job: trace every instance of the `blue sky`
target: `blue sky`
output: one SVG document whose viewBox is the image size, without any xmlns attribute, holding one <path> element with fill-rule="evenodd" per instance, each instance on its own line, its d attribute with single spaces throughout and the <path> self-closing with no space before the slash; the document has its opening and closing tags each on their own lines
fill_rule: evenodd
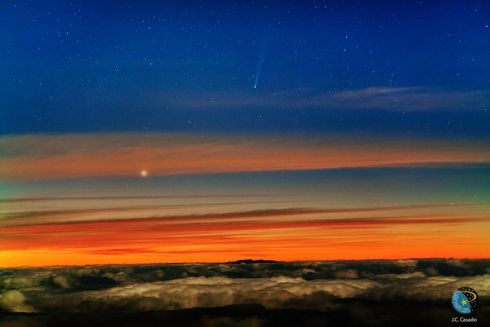
<svg viewBox="0 0 490 327">
<path fill-rule="evenodd" d="M 487 59 L 490 52 L 490 6 L 480 1 L 449 2 L 425 1 L 406 3 L 395 2 L 263 1 L 250 2 L 238 1 L 153 1 L 142 3 L 131 1 L 74 1 L 62 3 L 50 1 L 1 1 L 0 39 L 4 45 L 0 52 L 0 134 L 18 134 L 36 132 L 91 132 L 136 131 L 231 132 L 292 131 L 376 133 L 410 135 L 488 136 L 490 93 L 488 89 L 490 64 Z M 256 89 L 253 88 L 260 62 L 263 62 Z"/>
</svg>

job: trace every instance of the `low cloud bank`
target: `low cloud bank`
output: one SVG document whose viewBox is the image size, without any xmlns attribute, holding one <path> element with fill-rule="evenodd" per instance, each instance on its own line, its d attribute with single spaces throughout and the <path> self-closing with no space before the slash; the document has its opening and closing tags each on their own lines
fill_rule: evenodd
<svg viewBox="0 0 490 327">
<path fill-rule="evenodd" d="M 1 270 L 0 275 L 0 312 L 138 312 L 219 307 L 234 305 L 256 304 L 268 309 L 313 309 L 328 310 L 338 308 L 344 300 L 383 301 L 447 302 L 455 289 L 464 286 L 475 288 L 484 302 L 490 296 L 490 260 L 402 260 L 398 261 L 359 261 L 282 263 L 278 262 L 254 263 L 105 266 L 61 268 L 17 269 Z"/>
</svg>

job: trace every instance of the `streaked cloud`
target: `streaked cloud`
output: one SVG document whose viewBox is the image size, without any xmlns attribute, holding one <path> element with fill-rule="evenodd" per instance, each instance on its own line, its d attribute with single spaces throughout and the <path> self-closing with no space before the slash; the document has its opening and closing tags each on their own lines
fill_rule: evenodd
<svg viewBox="0 0 490 327">
<path fill-rule="evenodd" d="M 57 264 L 59 259 L 66 263 L 67 258 L 79 263 L 116 262 L 164 262 L 220 261 L 247 256 L 287 260 L 302 259 L 371 257 L 378 258 L 467 256 L 476 257 L 487 257 L 486 245 L 490 245 L 487 235 L 488 226 L 488 215 L 480 205 L 436 204 L 377 207 L 325 208 L 263 207 L 263 203 L 245 203 L 241 211 L 226 211 L 228 204 L 189 208 L 184 213 L 181 209 L 166 207 L 115 207 L 86 210 L 23 212 L 16 211 L 5 215 L 0 224 L 0 264 L 7 266 Z M 461 233 L 468 228 L 473 233 Z"/>
<path fill-rule="evenodd" d="M 0 226 L 4 227 L 13 226 L 52 224 L 82 224 L 88 222 L 92 223 L 141 221 L 148 220 L 160 220 L 164 222 L 173 221 L 177 222 L 206 220 L 210 219 L 221 220 L 247 218 L 264 218 L 276 216 L 289 216 L 311 214 L 332 214 L 355 213 L 377 212 L 403 210 L 412 210 L 444 208 L 449 206 L 445 204 L 437 204 L 377 207 L 337 208 L 296 208 L 264 209 L 245 211 L 206 213 L 187 215 L 174 215 L 158 216 L 154 214 L 162 209 L 167 212 L 171 209 L 185 208 L 190 209 L 197 208 L 207 210 L 211 207 L 242 204 L 251 205 L 265 203 L 271 205 L 275 201 L 265 202 L 213 202 L 197 204 L 187 204 L 165 205 L 105 207 L 85 209 L 59 210 L 25 211 L 6 212 L 0 214 Z M 138 214 L 143 215 L 148 211 L 152 213 L 152 217 L 133 217 Z M 130 218 L 119 218 L 117 213 L 129 213 Z M 451 208 L 470 206 L 462 204 L 450 204 Z M 110 213 L 110 218 L 103 219 L 106 213 Z M 37 198 L 29 202 L 36 202 L 41 200 Z M 52 201 L 53 197 L 43 201 Z M 104 200 L 103 196 L 98 200 Z M 22 199 L 13 199 L 18 201 Z M 29 201 L 29 199 L 22 200 Z"/>
<path fill-rule="evenodd" d="M 147 172 L 148 177 L 162 175 L 301 170 L 371 167 L 446 165 L 470 163 L 490 163 L 490 151 L 486 140 L 417 139 L 409 140 L 368 137 L 359 138 L 354 135 L 341 138 L 334 136 L 311 136 L 307 137 L 299 135 L 282 136 L 264 135 L 260 136 L 172 134 L 157 133 L 151 134 L 81 134 L 13 136 L 0 138 L 0 180 L 18 180 L 56 179 L 103 176 L 139 176 L 142 169 Z"/>
<path fill-rule="evenodd" d="M 167 94 L 163 95 L 161 101 L 186 108 L 220 108 L 253 107 L 301 109 L 316 108 L 332 110 L 347 109 L 351 110 L 374 109 L 411 112 L 413 111 L 450 110 L 476 111 L 487 110 L 490 106 L 490 91 L 482 89 L 474 90 L 465 90 L 443 89 L 420 87 L 396 87 L 374 86 L 366 88 L 326 92 L 308 88 L 300 88 L 269 93 L 217 92 L 213 94 L 193 95 Z"/>
</svg>

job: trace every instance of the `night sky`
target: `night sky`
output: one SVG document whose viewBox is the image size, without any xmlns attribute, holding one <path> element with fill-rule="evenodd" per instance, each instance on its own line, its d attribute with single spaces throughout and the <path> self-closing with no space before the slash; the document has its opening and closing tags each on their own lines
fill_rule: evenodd
<svg viewBox="0 0 490 327">
<path fill-rule="evenodd" d="M 484 1 L 48 1 L 0 1 L 0 250 L 0 266 L 94 263 L 118 263 L 226 261 L 245 257 L 290 260 L 431 257 L 489 257 L 490 242 L 490 60 L 490 5 Z"/>
<path fill-rule="evenodd" d="M 407 135 L 428 135 L 489 136 L 489 97 L 490 7 L 483 1 L 415 1 L 404 3 L 397 1 L 377 1 L 368 3 L 360 1 L 253 1 L 151 1 L 143 3 L 132 1 L 1 1 L 0 39 L 3 45 L 0 52 L 0 118 L 2 135 L 32 132 L 191 131 L 321 131 L 361 131 Z M 344 91 L 355 92 L 350 99 L 340 97 Z"/>
</svg>

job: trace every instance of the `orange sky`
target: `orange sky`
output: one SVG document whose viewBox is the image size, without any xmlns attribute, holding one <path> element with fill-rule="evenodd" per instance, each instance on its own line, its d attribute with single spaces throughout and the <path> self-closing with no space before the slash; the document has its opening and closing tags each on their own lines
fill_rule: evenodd
<svg viewBox="0 0 490 327">
<path fill-rule="evenodd" d="M 120 218 L 96 219 L 98 211 L 91 211 L 88 216 L 72 212 L 65 213 L 66 218 L 76 216 L 80 217 L 63 222 L 49 215 L 11 222 L 5 219 L 0 230 L 0 266 L 117 263 L 184 262 L 206 261 L 216 262 L 247 258 L 261 258 L 281 260 L 350 259 L 424 257 L 488 257 L 490 245 L 488 234 L 490 228 L 487 212 L 476 206 L 458 206 L 448 205 L 423 206 L 319 209 L 315 208 L 297 208 L 198 214 L 153 216 L 146 218 Z M 131 208 L 126 210 L 131 214 L 143 214 L 139 209 Z"/>
<path fill-rule="evenodd" d="M 484 168 L 465 168 L 464 164 L 489 164 L 490 150 L 483 141 L 418 139 L 403 141 L 394 139 L 343 137 L 242 136 L 163 134 L 70 134 L 0 137 L 0 266 L 96 264 L 112 263 L 189 262 L 215 262 L 249 258 L 284 260 L 302 260 L 437 257 L 475 258 L 490 257 L 490 217 L 488 205 L 487 172 Z M 140 177 L 141 170 L 147 170 L 148 176 Z M 384 170 L 378 168 L 387 166 L 400 168 Z M 258 172 L 262 174 L 241 174 L 237 172 Z"/>
</svg>

